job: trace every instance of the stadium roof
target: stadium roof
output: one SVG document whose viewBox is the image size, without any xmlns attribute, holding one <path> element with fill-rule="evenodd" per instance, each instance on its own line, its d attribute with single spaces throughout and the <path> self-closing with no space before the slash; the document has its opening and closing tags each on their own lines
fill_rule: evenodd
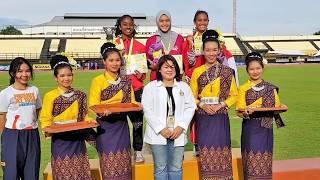
<svg viewBox="0 0 320 180">
<path fill-rule="evenodd" d="M 125 14 L 111 13 L 65 13 L 64 16 L 55 16 L 51 21 L 44 23 L 36 25 L 33 27 L 42 26 L 106 26 L 110 27 L 115 25 L 117 19 L 123 15 Z M 129 14 L 134 18 L 136 26 L 137 25 L 144 26 L 154 26 L 156 21 L 154 16 L 147 16 L 144 14 L 139 13 L 135 14 Z"/>
</svg>

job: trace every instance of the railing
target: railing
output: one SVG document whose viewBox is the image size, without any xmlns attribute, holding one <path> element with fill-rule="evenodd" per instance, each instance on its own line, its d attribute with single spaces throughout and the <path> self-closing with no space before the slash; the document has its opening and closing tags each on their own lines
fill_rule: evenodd
<svg viewBox="0 0 320 180">
<path fill-rule="evenodd" d="M 101 58 L 101 54 L 97 52 L 66 52 L 67 55 L 77 59 L 88 59 Z"/>
<path fill-rule="evenodd" d="M 40 59 L 40 53 L 0 53 L 0 60 L 11 60 L 17 57 L 22 57 L 26 59 Z"/>
<path fill-rule="evenodd" d="M 38 60 L 50 58 L 53 55 L 50 53 L 41 55 L 41 57 L 39 53 L 0 53 L 0 60 L 11 60 L 17 57 L 23 57 L 26 59 L 31 59 Z M 99 52 L 66 52 L 66 56 L 67 55 L 76 59 L 97 59 L 101 58 L 101 56 Z M 231 53 L 234 55 L 242 55 L 244 54 L 240 51 L 234 50 L 233 52 L 231 49 Z"/>
</svg>

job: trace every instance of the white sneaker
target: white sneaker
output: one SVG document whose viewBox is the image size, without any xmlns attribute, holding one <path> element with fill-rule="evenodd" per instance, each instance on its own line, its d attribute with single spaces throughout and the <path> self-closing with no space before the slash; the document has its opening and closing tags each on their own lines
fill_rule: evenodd
<svg viewBox="0 0 320 180">
<path fill-rule="evenodd" d="M 135 151 L 135 154 L 134 158 L 136 163 L 140 163 L 144 162 L 144 158 L 142 152 L 143 151 Z"/>
<path fill-rule="evenodd" d="M 200 154 L 199 150 L 196 146 L 195 144 L 193 147 L 193 156 L 194 156 L 198 157 Z"/>
</svg>

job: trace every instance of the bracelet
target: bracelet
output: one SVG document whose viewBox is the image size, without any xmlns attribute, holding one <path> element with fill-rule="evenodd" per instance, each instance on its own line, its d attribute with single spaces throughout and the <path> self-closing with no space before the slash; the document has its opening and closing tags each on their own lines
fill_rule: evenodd
<svg viewBox="0 0 320 180">
<path fill-rule="evenodd" d="M 220 104 L 224 107 L 222 108 L 226 108 L 228 110 L 229 109 L 225 102 L 221 102 Z"/>
<path fill-rule="evenodd" d="M 201 108 L 204 106 L 204 102 L 201 102 L 197 105 Z"/>
</svg>

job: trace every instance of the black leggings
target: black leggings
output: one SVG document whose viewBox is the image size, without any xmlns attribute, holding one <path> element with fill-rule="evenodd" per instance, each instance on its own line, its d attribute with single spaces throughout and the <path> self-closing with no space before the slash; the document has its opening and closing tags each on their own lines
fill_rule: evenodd
<svg viewBox="0 0 320 180">
<path fill-rule="evenodd" d="M 128 115 L 132 123 L 133 127 L 133 149 L 136 151 L 140 151 L 142 150 L 143 142 L 143 111 L 137 111 L 135 112 L 130 112 Z M 143 89 L 139 89 L 141 90 L 134 91 L 135 96 L 135 100 L 138 102 L 141 102 L 141 98 L 143 91 Z"/>
</svg>

